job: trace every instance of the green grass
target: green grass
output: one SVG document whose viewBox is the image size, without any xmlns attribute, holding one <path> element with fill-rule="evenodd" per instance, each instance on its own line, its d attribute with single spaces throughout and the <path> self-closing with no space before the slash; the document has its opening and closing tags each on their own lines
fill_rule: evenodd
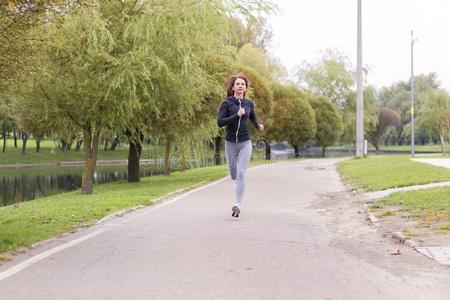
<svg viewBox="0 0 450 300">
<path fill-rule="evenodd" d="M 429 145 L 415 145 L 415 150 L 418 151 L 431 151 L 439 153 L 441 152 L 441 146 L 439 145 L 427 144 Z M 381 145 L 379 150 L 400 151 L 410 151 L 410 145 L 389 145 L 387 146 Z M 328 149 L 341 150 L 355 149 L 355 145 L 340 145 L 338 146 L 334 146 L 328 147 Z M 450 152 L 450 145 L 445 143 L 444 148 L 445 152 Z M 375 150 L 375 146 L 374 148 L 369 142 L 369 150 Z"/>
<path fill-rule="evenodd" d="M 7 145 L 7 149 L 5 153 L 0 153 L 0 164 L 20 164 L 31 163 L 35 164 L 50 163 L 54 163 L 64 161 L 81 161 L 84 159 L 82 150 L 80 151 L 69 150 L 64 152 L 58 148 L 55 142 L 47 140 L 41 142 L 41 148 L 40 153 L 36 153 L 35 146 L 35 140 L 29 140 L 27 144 L 27 150 L 25 155 L 22 154 L 22 145 L 21 140 L 18 140 L 18 148 L 14 148 L 13 140 L 9 138 Z M 124 160 L 128 158 L 128 147 L 119 147 L 114 151 L 104 151 L 103 148 L 99 149 L 98 154 L 98 160 Z M 0 140 L 0 148 L 4 145 Z"/>
<path fill-rule="evenodd" d="M 431 223 L 450 222 L 450 187 L 439 187 L 441 188 L 428 189 L 404 192 L 395 193 L 380 200 L 378 203 L 387 206 L 399 206 L 402 211 L 406 211 L 413 218 L 418 220 L 423 223 Z M 439 225 L 439 229 L 444 230 L 450 230 L 450 224 Z"/>
<path fill-rule="evenodd" d="M 430 151 L 441 152 L 441 145 L 436 145 L 430 144 L 432 145 L 415 145 L 414 149 L 417 151 Z M 394 150 L 398 151 L 399 150 L 408 151 L 412 148 L 411 147 L 410 145 L 391 145 L 387 146 L 381 146 L 380 149 L 383 150 Z M 444 151 L 449 152 L 450 150 L 450 145 L 446 144 L 444 146 Z M 374 149 L 374 147 L 370 147 L 370 149 Z"/>
<path fill-rule="evenodd" d="M 448 231 L 450 231 L 450 224 L 447 224 L 439 226 L 439 230 Z"/>
<path fill-rule="evenodd" d="M 395 212 L 391 211 L 386 211 L 382 213 L 381 216 L 381 217 L 385 217 L 394 216 L 395 214 Z"/>
<path fill-rule="evenodd" d="M 442 167 L 436 167 L 428 164 L 411 161 L 408 156 L 404 156 L 390 155 L 392 156 L 372 157 L 348 160 L 338 164 L 338 169 L 344 181 L 356 189 L 365 189 L 369 191 L 383 190 L 391 188 L 445 181 L 450 181 L 450 170 Z"/>
<path fill-rule="evenodd" d="M 27 247 L 39 241 L 44 240 L 64 232 L 68 232 L 80 227 L 92 225 L 97 220 L 113 212 L 138 205 L 150 205 L 158 198 L 176 190 L 189 187 L 223 177 L 227 174 L 226 166 L 220 166 L 188 170 L 183 173 L 174 173 L 169 176 L 156 176 L 143 178 L 140 183 L 130 183 L 123 181 L 95 186 L 93 195 L 81 195 L 79 191 L 66 193 L 22 203 L 16 208 L 12 206 L 0 207 L 0 253 L 12 251 L 22 247 Z"/>
</svg>

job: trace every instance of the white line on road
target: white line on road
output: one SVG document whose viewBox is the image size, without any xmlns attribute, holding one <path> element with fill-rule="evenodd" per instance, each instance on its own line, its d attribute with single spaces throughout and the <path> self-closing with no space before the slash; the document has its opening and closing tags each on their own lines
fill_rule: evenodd
<svg viewBox="0 0 450 300">
<path fill-rule="evenodd" d="M 1 281 L 15 274 L 36 263 L 52 255 L 70 247 L 92 238 L 102 233 L 109 228 L 105 228 L 96 231 L 87 235 L 71 241 L 65 244 L 56 247 L 39 254 L 28 259 L 0 273 L 0 281 Z"/>
</svg>

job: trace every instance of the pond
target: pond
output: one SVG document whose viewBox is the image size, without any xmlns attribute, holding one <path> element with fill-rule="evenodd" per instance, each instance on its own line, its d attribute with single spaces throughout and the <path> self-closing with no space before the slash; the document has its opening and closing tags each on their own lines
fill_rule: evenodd
<svg viewBox="0 0 450 300">
<path fill-rule="evenodd" d="M 31 168 L 0 168 L 0 206 L 5 206 L 20 202 L 32 200 L 38 198 L 52 195 L 77 189 L 81 187 L 82 173 L 83 167 L 33 167 Z M 127 179 L 127 166 L 116 165 L 114 166 L 98 166 L 94 175 L 94 183 L 98 184 Z M 145 165 L 140 167 L 140 176 L 143 177 L 147 176 L 158 175 L 162 173 L 162 168 L 158 166 Z"/>
</svg>

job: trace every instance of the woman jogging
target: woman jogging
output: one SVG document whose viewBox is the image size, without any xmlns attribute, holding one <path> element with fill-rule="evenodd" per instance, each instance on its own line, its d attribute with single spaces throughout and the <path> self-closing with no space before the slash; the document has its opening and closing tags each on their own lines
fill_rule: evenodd
<svg viewBox="0 0 450 300">
<path fill-rule="evenodd" d="M 218 126 L 222 127 L 226 125 L 225 152 L 231 178 L 235 181 L 235 203 L 232 208 L 232 217 L 239 217 L 241 210 L 241 205 L 245 189 L 245 176 L 247 167 L 251 157 L 252 149 L 252 144 L 250 138 L 248 124 L 249 119 L 260 132 L 264 132 L 264 126 L 258 122 L 254 109 L 254 105 L 249 99 L 245 98 L 245 93 L 249 85 L 248 78 L 242 74 L 231 76 L 227 82 L 227 98 L 221 104 L 218 115 Z"/>
</svg>

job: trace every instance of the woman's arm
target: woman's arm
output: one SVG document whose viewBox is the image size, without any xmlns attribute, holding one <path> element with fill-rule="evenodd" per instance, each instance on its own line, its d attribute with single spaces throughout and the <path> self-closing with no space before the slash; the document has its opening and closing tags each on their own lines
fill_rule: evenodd
<svg viewBox="0 0 450 300">
<path fill-rule="evenodd" d="M 231 124 L 234 121 L 239 117 L 237 113 L 227 117 L 226 115 L 227 111 L 228 105 L 226 101 L 223 101 L 219 110 L 218 115 L 218 119 L 217 119 L 219 128 L 220 127 L 224 127 L 223 126 Z"/>
<path fill-rule="evenodd" d="M 254 107 L 253 103 L 251 109 L 250 113 L 249 118 L 256 129 L 260 131 L 261 133 L 264 129 L 264 128 L 263 124 L 259 123 L 259 122 L 254 111 Z"/>
</svg>

